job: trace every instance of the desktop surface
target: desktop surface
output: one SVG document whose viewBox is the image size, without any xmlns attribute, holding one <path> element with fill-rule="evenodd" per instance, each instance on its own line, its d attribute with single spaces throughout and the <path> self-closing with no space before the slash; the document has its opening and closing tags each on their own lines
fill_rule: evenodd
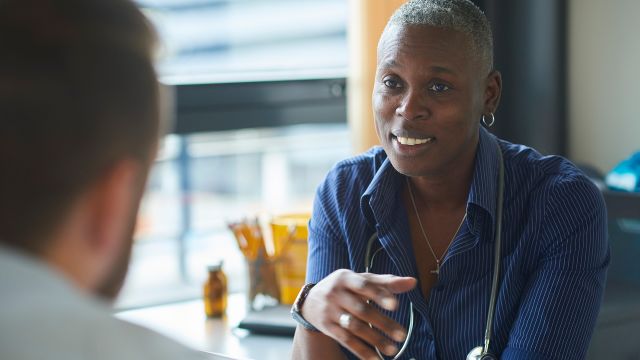
<svg viewBox="0 0 640 360">
<path fill-rule="evenodd" d="M 125 311 L 115 314 L 119 318 L 149 328 L 199 350 L 216 353 L 239 359 L 278 360 L 291 358 L 292 348 L 292 338 L 287 336 L 275 336 L 254 334 L 244 329 L 239 329 L 238 324 L 247 316 L 246 297 L 242 294 L 231 294 L 229 298 L 226 316 L 222 318 L 207 318 L 204 312 L 204 306 L 202 300 L 196 300 Z"/>
</svg>

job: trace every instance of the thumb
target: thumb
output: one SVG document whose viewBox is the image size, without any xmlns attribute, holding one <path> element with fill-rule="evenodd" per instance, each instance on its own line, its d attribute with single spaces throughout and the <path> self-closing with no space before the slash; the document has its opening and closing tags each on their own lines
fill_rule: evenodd
<svg viewBox="0 0 640 360">
<path fill-rule="evenodd" d="M 372 282 L 384 287 L 391 292 L 395 294 L 403 293 L 408 291 L 414 288 L 417 283 L 417 279 L 410 277 L 402 277 L 388 274 L 382 275 L 365 273 L 364 275 Z"/>
<path fill-rule="evenodd" d="M 414 288 L 417 284 L 417 279 L 410 277 L 396 277 L 388 283 L 388 289 L 395 294 L 403 293 L 409 291 Z"/>
</svg>

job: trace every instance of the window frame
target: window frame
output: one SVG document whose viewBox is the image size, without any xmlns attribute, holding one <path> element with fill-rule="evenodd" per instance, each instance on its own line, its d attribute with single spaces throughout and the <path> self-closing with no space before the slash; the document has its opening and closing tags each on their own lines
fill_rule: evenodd
<svg viewBox="0 0 640 360">
<path fill-rule="evenodd" d="M 347 123 L 346 96 L 346 77 L 318 78 L 215 83 L 167 83 L 175 88 L 175 110 L 176 122 L 171 132 L 180 135 L 202 132 L 233 130 L 252 128 L 278 127 L 302 124 Z"/>
</svg>

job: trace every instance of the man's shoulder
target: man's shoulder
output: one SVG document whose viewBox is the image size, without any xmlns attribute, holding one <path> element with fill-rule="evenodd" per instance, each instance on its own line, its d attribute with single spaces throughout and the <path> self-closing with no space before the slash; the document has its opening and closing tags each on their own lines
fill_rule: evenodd
<svg viewBox="0 0 640 360">
<path fill-rule="evenodd" d="M 123 321 L 113 317 L 111 308 L 106 304 L 78 290 L 53 271 L 40 262 L 18 253 L 4 249 L 0 249 L 0 319 L 0 359 L 63 359 L 67 360 L 82 359 L 139 359 L 143 358 L 166 359 L 205 359 L 196 352 L 151 330 Z"/>
<path fill-rule="evenodd" d="M 130 360 L 147 358 L 160 359 L 214 359 L 196 351 L 149 329 L 113 317 L 109 308 L 98 304 L 74 303 L 74 309 L 64 306 L 44 306 L 27 313 L 18 309 L 16 317 L 2 316 L 0 330 L 3 334 L 0 344 L 0 358 L 23 359 L 41 358 L 46 359 L 115 359 Z"/>
</svg>

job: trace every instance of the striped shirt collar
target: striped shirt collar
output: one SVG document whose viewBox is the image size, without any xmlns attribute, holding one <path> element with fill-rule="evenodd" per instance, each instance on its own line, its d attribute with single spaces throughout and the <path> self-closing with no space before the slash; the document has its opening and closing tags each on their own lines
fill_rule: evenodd
<svg viewBox="0 0 640 360">
<path fill-rule="evenodd" d="M 497 192 L 497 181 L 499 169 L 497 149 L 497 139 L 481 126 L 479 132 L 479 141 L 474 168 L 474 172 L 467 203 L 468 218 L 470 230 L 477 234 L 480 224 L 476 208 L 480 208 L 487 212 L 491 219 L 492 224 L 495 220 Z M 396 203 L 396 198 L 400 197 L 404 182 L 404 175 L 400 174 L 392 165 L 386 156 L 360 200 L 361 211 L 371 226 L 388 221 L 391 217 L 394 207 L 389 205 Z"/>
</svg>

